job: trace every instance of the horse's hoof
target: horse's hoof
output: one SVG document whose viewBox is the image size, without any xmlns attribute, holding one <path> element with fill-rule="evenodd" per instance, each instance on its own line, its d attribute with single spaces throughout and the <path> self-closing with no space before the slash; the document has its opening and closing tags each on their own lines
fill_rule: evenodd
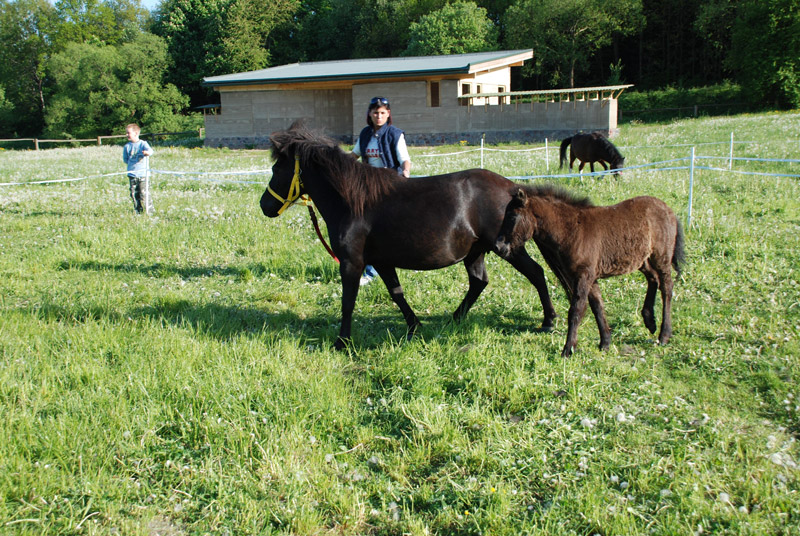
<svg viewBox="0 0 800 536">
<path fill-rule="evenodd" d="M 565 346 L 561 353 L 561 357 L 564 358 L 568 358 L 572 355 L 573 351 L 572 347 L 566 346 Z"/>
<path fill-rule="evenodd" d="M 656 330 L 656 324 L 654 318 L 652 314 L 647 314 L 643 312 L 642 317 L 645 325 L 651 334 L 654 334 Z"/>
<path fill-rule="evenodd" d="M 345 339 L 341 337 L 337 337 L 337 338 L 333 346 L 333 350 L 341 351 L 347 348 L 347 347 L 350 343 L 350 339 Z"/>
</svg>

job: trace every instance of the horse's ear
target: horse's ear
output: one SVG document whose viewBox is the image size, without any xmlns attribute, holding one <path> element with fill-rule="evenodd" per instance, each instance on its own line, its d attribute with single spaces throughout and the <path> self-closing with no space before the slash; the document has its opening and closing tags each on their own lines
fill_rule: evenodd
<svg viewBox="0 0 800 536">
<path fill-rule="evenodd" d="M 527 199 L 527 196 L 524 190 L 520 188 L 516 192 L 513 196 L 512 202 L 514 206 L 524 206 Z"/>
</svg>

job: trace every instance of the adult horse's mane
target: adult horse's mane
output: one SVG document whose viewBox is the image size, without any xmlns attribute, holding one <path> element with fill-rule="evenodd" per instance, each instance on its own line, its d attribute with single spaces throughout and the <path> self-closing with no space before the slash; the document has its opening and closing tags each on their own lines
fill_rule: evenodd
<svg viewBox="0 0 800 536">
<path fill-rule="evenodd" d="M 608 153 L 612 160 L 610 163 L 613 164 L 623 159 L 623 157 L 615 145 L 608 140 L 605 136 L 600 136 L 596 139 L 598 144 L 602 145 L 603 149 Z"/>
<path fill-rule="evenodd" d="M 519 187 L 525 191 L 527 197 L 548 197 L 565 203 L 566 204 L 578 207 L 590 207 L 594 206 L 588 197 L 578 196 L 559 186 L 548 184 L 542 185 L 524 185 Z"/>
<path fill-rule="evenodd" d="M 286 158 L 299 157 L 301 170 L 315 168 L 319 177 L 327 181 L 336 190 L 353 213 L 358 216 L 362 215 L 365 209 L 393 191 L 399 182 L 406 179 L 393 170 L 374 167 L 359 161 L 341 149 L 336 141 L 329 137 L 320 130 L 309 128 L 301 122 L 296 122 L 287 130 L 273 133 L 270 137 L 272 145 L 272 155 L 275 160 L 282 156 Z"/>
</svg>

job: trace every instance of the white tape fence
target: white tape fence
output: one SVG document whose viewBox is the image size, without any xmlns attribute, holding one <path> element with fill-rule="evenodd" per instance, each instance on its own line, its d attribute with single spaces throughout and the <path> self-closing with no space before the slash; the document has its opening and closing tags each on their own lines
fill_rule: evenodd
<svg viewBox="0 0 800 536">
<path fill-rule="evenodd" d="M 691 226 L 695 170 L 715 171 L 745 175 L 790 178 L 800 178 L 800 173 L 776 173 L 740 170 L 733 167 L 734 162 L 760 162 L 794 164 L 800 164 L 800 159 L 755 158 L 734 156 L 734 146 L 738 144 L 751 144 L 756 142 L 744 141 L 736 141 L 732 132 L 729 141 L 678 144 L 651 146 L 619 146 L 623 150 L 642 149 L 689 148 L 690 152 L 688 156 L 627 167 L 616 170 L 607 170 L 591 172 L 559 174 L 533 174 L 508 176 L 509 179 L 523 181 L 600 177 L 618 172 L 658 172 L 684 170 L 689 171 L 689 193 L 687 203 L 687 226 Z M 186 171 L 149 168 L 148 173 L 152 175 L 162 175 L 191 180 L 222 183 L 255 184 L 265 185 L 265 180 L 233 180 L 227 177 L 236 176 L 271 176 L 271 169 L 215 171 Z M 546 171 L 549 171 L 550 153 L 551 148 L 548 139 L 543 147 L 524 149 L 512 149 L 486 148 L 482 139 L 480 148 L 469 149 L 444 153 L 433 153 L 416 155 L 415 159 L 454 157 L 479 152 L 480 163 L 479 167 L 484 168 L 486 153 L 543 153 Z M 0 183 L 0 187 L 50 184 L 75 182 L 115 176 L 127 176 L 126 170 L 115 173 L 110 173 L 68 178 L 34 181 Z M 729 144 L 728 156 L 701 156 L 696 154 L 696 147 Z M 704 162 L 722 161 L 728 166 L 697 165 Z M 555 153 L 558 157 L 558 146 Z"/>
</svg>

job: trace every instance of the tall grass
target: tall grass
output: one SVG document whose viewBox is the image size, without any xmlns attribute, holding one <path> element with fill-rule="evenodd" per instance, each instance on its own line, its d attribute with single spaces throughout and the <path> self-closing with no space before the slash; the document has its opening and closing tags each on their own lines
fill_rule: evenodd
<svg viewBox="0 0 800 536">
<path fill-rule="evenodd" d="M 697 170 L 695 175 L 692 225 L 686 229 L 689 264 L 675 285 L 674 337 L 668 346 L 656 346 L 638 316 L 646 284 L 639 273 L 601 282 L 612 332 L 612 350 L 599 352 L 593 320 L 584 321 L 574 357 L 558 358 L 565 337 L 566 297 L 547 272 L 559 319 L 553 333 L 537 332 L 542 315 L 534 289 L 505 262 L 489 256 L 490 285 L 461 325 L 448 320 L 467 288 L 463 267 L 400 274 L 408 299 L 425 323 L 418 337 L 407 343 L 401 316 L 379 283 L 361 289 L 356 306 L 353 350 L 341 353 L 330 350 L 338 329 L 340 290 L 338 269 L 319 244 L 304 209 L 292 208 L 275 221 L 263 218 L 257 205 L 268 176 L 156 175 L 153 186 L 157 217 L 134 217 L 124 176 L 98 176 L 122 170 L 119 147 L 0 153 L 0 182 L 93 177 L 73 183 L 0 187 L 0 532 L 6 534 L 786 534 L 798 533 L 798 365 L 800 326 L 800 183 L 794 178 Z M 624 125 L 615 141 L 631 166 L 689 156 L 688 145 L 736 139 L 735 156 L 800 159 L 800 115 L 794 112 L 682 121 L 666 125 Z M 641 194 L 661 196 L 686 222 L 690 174 L 684 170 L 632 170 L 619 177 L 553 179 L 603 205 Z M 151 162 L 156 169 L 190 171 L 266 170 L 271 166 L 268 152 L 161 148 Z M 486 152 L 484 166 L 509 176 L 556 174 L 557 158 L 551 145 L 549 171 L 542 152 Z M 422 155 L 457 151 L 452 148 L 412 148 L 415 176 L 478 166 L 479 152 L 433 158 Z M 797 175 L 800 164 L 736 162 L 733 170 Z M 728 157 L 729 145 L 698 145 L 698 155 Z"/>
</svg>

